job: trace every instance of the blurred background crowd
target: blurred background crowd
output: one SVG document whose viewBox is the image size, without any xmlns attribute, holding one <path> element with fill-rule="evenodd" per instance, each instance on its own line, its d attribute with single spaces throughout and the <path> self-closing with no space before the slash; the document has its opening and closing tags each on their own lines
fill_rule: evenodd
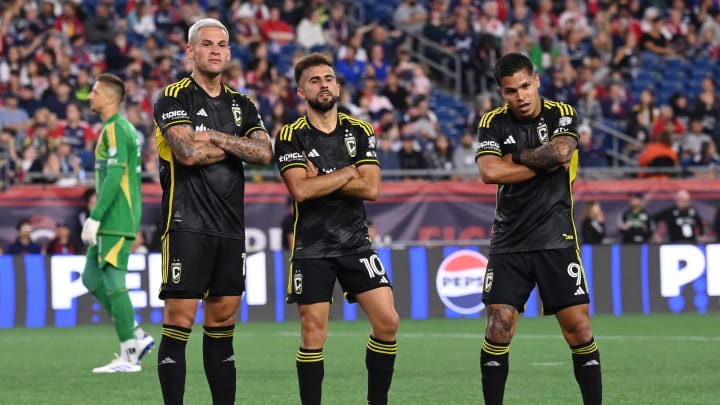
<svg viewBox="0 0 720 405">
<path fill-rule="evenodd" d="M 142 138 L 145 181 L 157 181 L 157 158 L 153 118 L 153 102 L 161 88 L 189 74 L 191 67 L 184 56 L 188 26 L 206 15 L 221 20 L 229 27 L 233 60 L 225 73 L 227 85 L 254 98 L 271 136 L 305 112 L 292 80 L 292 62 L 297 56 L 315 50 L 333 54 L 336 72 L 344 85 L 340 109 L 372 122 L 376 130 L 380 158 L 387 180 L 435 179 L 474 180 L 479 177 L 474 159 L 475 130 L 481 114 L 499 105 L 492 74 L 495 61 L 505 52 L 517 51 L 529 54 L 541 75 L 543 96 L 574 105 L 584 123 L 579 127 L 581 176 L 615 178 L 660 176 L 716 177 L 720 160 L 716 147 L 720 141 L 720 107 L 716 78 L 720 72 L 720 1 L 705 0 L 626 0 L 604 1 L 550 0 L 366 0 L 355 2 L 336 0 L 13 0 L 0 2 L 0 162 L 4 187 L 23 183 L 92 184 L 93 150 L 101 122 L 88 108 L 88 95 L 95 76 L 106 71 L 125 79 L 128 95 L 124 111 Z M 272 167 L 249 167 L 249 178 L 256 181 L 278 179 Z"/>
</svg>

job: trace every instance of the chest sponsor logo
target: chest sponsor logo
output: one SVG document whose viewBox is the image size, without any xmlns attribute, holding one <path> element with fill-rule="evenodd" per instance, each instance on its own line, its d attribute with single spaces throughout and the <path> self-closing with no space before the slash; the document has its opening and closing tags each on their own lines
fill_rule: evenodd
<svg viewBox="0 0 720 405">
<path fill-rule="evenodd" d="M 467 250 L 459 250 L 446 257 L 439 266 L 436 278 L 436 287 L 438 295 L 447 308 L 464 315 L 474 314 L 483 310 L 482 296 L 486 274 L 487 258 L 478 252 Z"/>
<path fill-rule="evenodd" d="M 186 118 L 188 117 L 187 113 L 183 110 L 174 110 L 176 111 L 172 111 L 166 112 L 161 115 L 161 119 L 164 120 L 171 120 L 181 118 Z"/>
<path fill-rule="evenodd" d="M 278 159 L 280 163 L 281 163 L 298 160 L 303 160 L 303 157 L 301 153 L 297 152 L 292 152 L 294 153 L 288 153 L 281 155 Z"/>
</svg>

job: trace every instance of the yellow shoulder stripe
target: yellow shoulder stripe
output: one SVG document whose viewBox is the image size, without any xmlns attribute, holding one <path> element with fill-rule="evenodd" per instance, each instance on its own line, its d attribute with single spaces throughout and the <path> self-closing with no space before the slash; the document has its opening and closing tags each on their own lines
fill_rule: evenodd
<svg viewBox="0 0 720 405">
<path fill-rule="evenodd" d="M 165 88 L 164 93 L 165 96 L 176 97 L 181 89 L 188 87 L 192 81 L 188 78 L 184 78 L 177 82 L 169 85 Z"/>
<path fill-rule="evenodd" d="M 494 117 L 500 114 L 504 114 L 507 110 L 509 106 L 505 105 L 485 113 L 482 117 L 478 126 L 480 128 L 489 128 L 491 122 Z"/>
</svg>

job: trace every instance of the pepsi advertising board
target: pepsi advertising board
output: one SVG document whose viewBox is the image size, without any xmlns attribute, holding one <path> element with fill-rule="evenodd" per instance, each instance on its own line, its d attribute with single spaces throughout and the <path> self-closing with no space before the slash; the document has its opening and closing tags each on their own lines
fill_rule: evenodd
<svg viewBox="0 0 720 405">
<path fill-rule="evenodd" d="M 720 310 L 720 244 L 702 245 L 585 245 L 580 248 L 591 300 L 590 313 L 622 315 L 626 313 L 685 312 L 704 313 Z M 402 249 L 379 248 L 378 255 L 393 286 L 397 308 L 401 317 L 407 319 L 452 318 L 479 318 L 483 315 L 482 292 L 492 281 L 486 273 L 487 261 L 487 247 L 455 247 L 433 248 L 414 246 Z M 83 324 L 108 323 L 109 319 L 83 286 L 80 278 L 85 257 L 66 255 L 47 257 L 39 255 L 15 256 L 2 255 L 0 259 L 0 328 L 27 327 L 70 327 Z M 242 322 L 297 320 L 297 308 L 284 302 L 287 285 L 288 254 L 281 251 L 262 251 L 248 255 L 246 272 L 248 289 L 243 299 L 239 317 Z M 161 323 L 163 302 L 157 298 L 161 276 L 159 253 L 134 255 L 130 258 L 127 284 L 137 316 L 142 322 Z M 331 307 L 331 319 L 355 320 L 363 316 L 355 304 L 349 304 L 343 300 L 340 289 L 336 287 L 334 303 Z M 524 316 L 534 317 L 542 315 L 542 303 L 534 290 L 525 307 Z M 196 322 L 202 322 L 202 312 L 199 308 Z"/>
</svg>

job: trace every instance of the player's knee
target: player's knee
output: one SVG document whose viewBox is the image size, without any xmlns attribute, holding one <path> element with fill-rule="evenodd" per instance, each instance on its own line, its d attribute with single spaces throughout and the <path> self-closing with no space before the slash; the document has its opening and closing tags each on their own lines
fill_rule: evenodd
<svg viewBox="0 0 720 405">
<path fill-rule="evenodd" d="M 85 271 L 84 273 L 83 271 L 81 278 L 82 282 L 86 289 L 92 293 L 99 287 L 101 281 L 99 278 L 91 276 L 89 271 Z"/>
</svg>

